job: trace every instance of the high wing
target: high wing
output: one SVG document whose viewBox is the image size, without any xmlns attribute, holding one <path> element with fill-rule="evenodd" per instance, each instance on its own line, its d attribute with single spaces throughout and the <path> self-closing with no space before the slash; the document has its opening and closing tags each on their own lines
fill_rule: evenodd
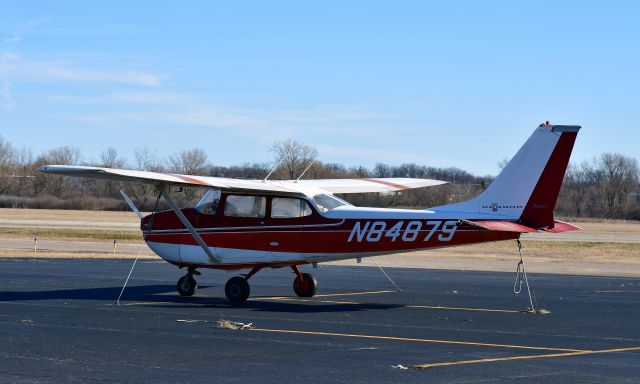
<svg viewBox="0 0 640 384">
<path fill-rule="evenodd" d="M 216 188 L 235 191 L 253 191 L 301 194 L 301 188 L 310 187 L 332 193 L 393 192 L 409 189 L 445 184 L 446 182 L 437 180 L 406 178 L 335 179 L 296 180 L 282 181 L 247 180 L 228 178 L 186 175 L 100 167 L 57 165 L 47 165 L 37 168 L 42 172 L 69 176 L 113 180 L 162 186 L 185 186 L 211 188 Z"/>
</svg>

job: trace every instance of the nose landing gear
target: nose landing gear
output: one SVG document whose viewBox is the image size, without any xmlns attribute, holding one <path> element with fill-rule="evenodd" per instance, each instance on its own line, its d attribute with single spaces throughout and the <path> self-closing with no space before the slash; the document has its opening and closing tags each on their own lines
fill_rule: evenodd
<svg viewBox="0 0 640 384">
<path fill-rule="evenodd" d="M 197 283 L 193 275 L 198 275 L 202 274 L 193 268 L 189 268 L 187 274 L 181 277 L 178 281 L 176 286 L 178 293 L 182 296 L 192 296 L 196 292 L 197 288 Z"/>
</svg>

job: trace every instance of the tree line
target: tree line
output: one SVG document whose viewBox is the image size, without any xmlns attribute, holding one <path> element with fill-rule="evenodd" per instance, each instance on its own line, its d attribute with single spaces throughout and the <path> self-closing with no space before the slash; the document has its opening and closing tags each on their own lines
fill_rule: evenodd
<svg viewBox="0 0 640 384">
<path fill-rule="evenodd" d="M 84 161 L 80 149 L 69 146 L 57 147 L 35 155 L 28 149 L 16 148 L 0 135 L 0 207 L 111 210 L 128 210 L 119 193 L 120 189 L 127 190 L 143 210 L 166 209 L 162 200 L 158 202 L 157 194 L 152 186 L 109 181 L 66 177 L 38 172 L 37 167 L 48 164 L 88 165 L 196 175 L 254 179 L 264 179 L 268 174 L 270 179 L 325 178 L 398 177 L 428 178 L 448 181 L 450 184 L 389 194 L 353 194 L 340 196 L 356 205 L 366 206 L 422 208 L 466 200 L 480 193 L 492 180 L 492 176 L 477 176 L 458 168 L 433 167 L 409 163 L 396 166 L 380 163 L 371 168 L 359 166 L 347 167 L 341 164 L 321 162 L 316 148 L 290 139 L 276 142 L 270 148 L 274 156 L 274 161 L 227 166 L 213 165 L 204 150 L 199 148 L 186 150 L 162 157 L 148 148 L 135 149 L 133 162 L 121 157 L 115 147 L 106 148 L 95 161 Z M 605 153 L 589 161 L 570 165 L 567 171 L 556 209 L 556 214 L 565 217 L 584 217 L 640 220 L 640 172 L 637 159 L 614 153 Z M 195 188 L 185 188 L 178 198 L 182 204 L 192 204 L 201 196 L 202 190 Z"/>
</svg>

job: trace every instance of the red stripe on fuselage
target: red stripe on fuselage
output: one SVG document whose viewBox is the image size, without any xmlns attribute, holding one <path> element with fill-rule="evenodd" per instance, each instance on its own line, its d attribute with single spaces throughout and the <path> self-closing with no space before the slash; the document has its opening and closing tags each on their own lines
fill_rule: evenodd
<svg viewBox="0 0 640 384">
<path fill-rule="evenodd" d="M 237 229 L 226 231 L 221 227 L 213 231 L 198 231 L 206 244 L 212 247 L 253 250 L 271 252 L 304 253 L 363 253 L 386 252 L 403 252 L 421 249 L 447 247 L 474 243 L 515 239 L 521 234 L 514 232 L 494 231 L 468 226 L 459 226 L 449 240 L 443 241 L 449 237 L 447 232 L 442 230 L 430 231 L 433 227 L 426 224 L 427 220 L 348 220 L 338 227 L 316 227 L 253 229 L 249 230 Z M 198 245 L 188 232 L 177 232 L 154 233 L 145 233 L 145 240 L 160 243 Z M 391 234 L 388 230 L 401 221 L 405 224 L 412 221 L 420 221 L 423 228 L 407 235 L 408 241 L 403 240 L 406 231 Z M 381 234 L 375 233 L 370 237 L 371 224 L 385 222 L 385 230 Z M 360 236 L 354 235 L 354 227 L 359 221 L 361 229 L 369 222 L 368 230 L 361 230 Z"/>
</svg>

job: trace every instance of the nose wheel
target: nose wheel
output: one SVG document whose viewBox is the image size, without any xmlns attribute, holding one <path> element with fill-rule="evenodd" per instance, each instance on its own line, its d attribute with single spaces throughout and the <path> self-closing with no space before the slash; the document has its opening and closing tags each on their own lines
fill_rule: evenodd
<svg viewBox="0 0 640 384">
<path fill-rule="evenodd" d="M 176 287 L 178 292 L 182 296 L 192 296 L 196 292 L 197 288 L 197 283 L 193 275 L 200 275 L 200 273 L 194 269 L 189 269 L 188 273 L 180 278 L 177 283 Z"/>
</svg>

